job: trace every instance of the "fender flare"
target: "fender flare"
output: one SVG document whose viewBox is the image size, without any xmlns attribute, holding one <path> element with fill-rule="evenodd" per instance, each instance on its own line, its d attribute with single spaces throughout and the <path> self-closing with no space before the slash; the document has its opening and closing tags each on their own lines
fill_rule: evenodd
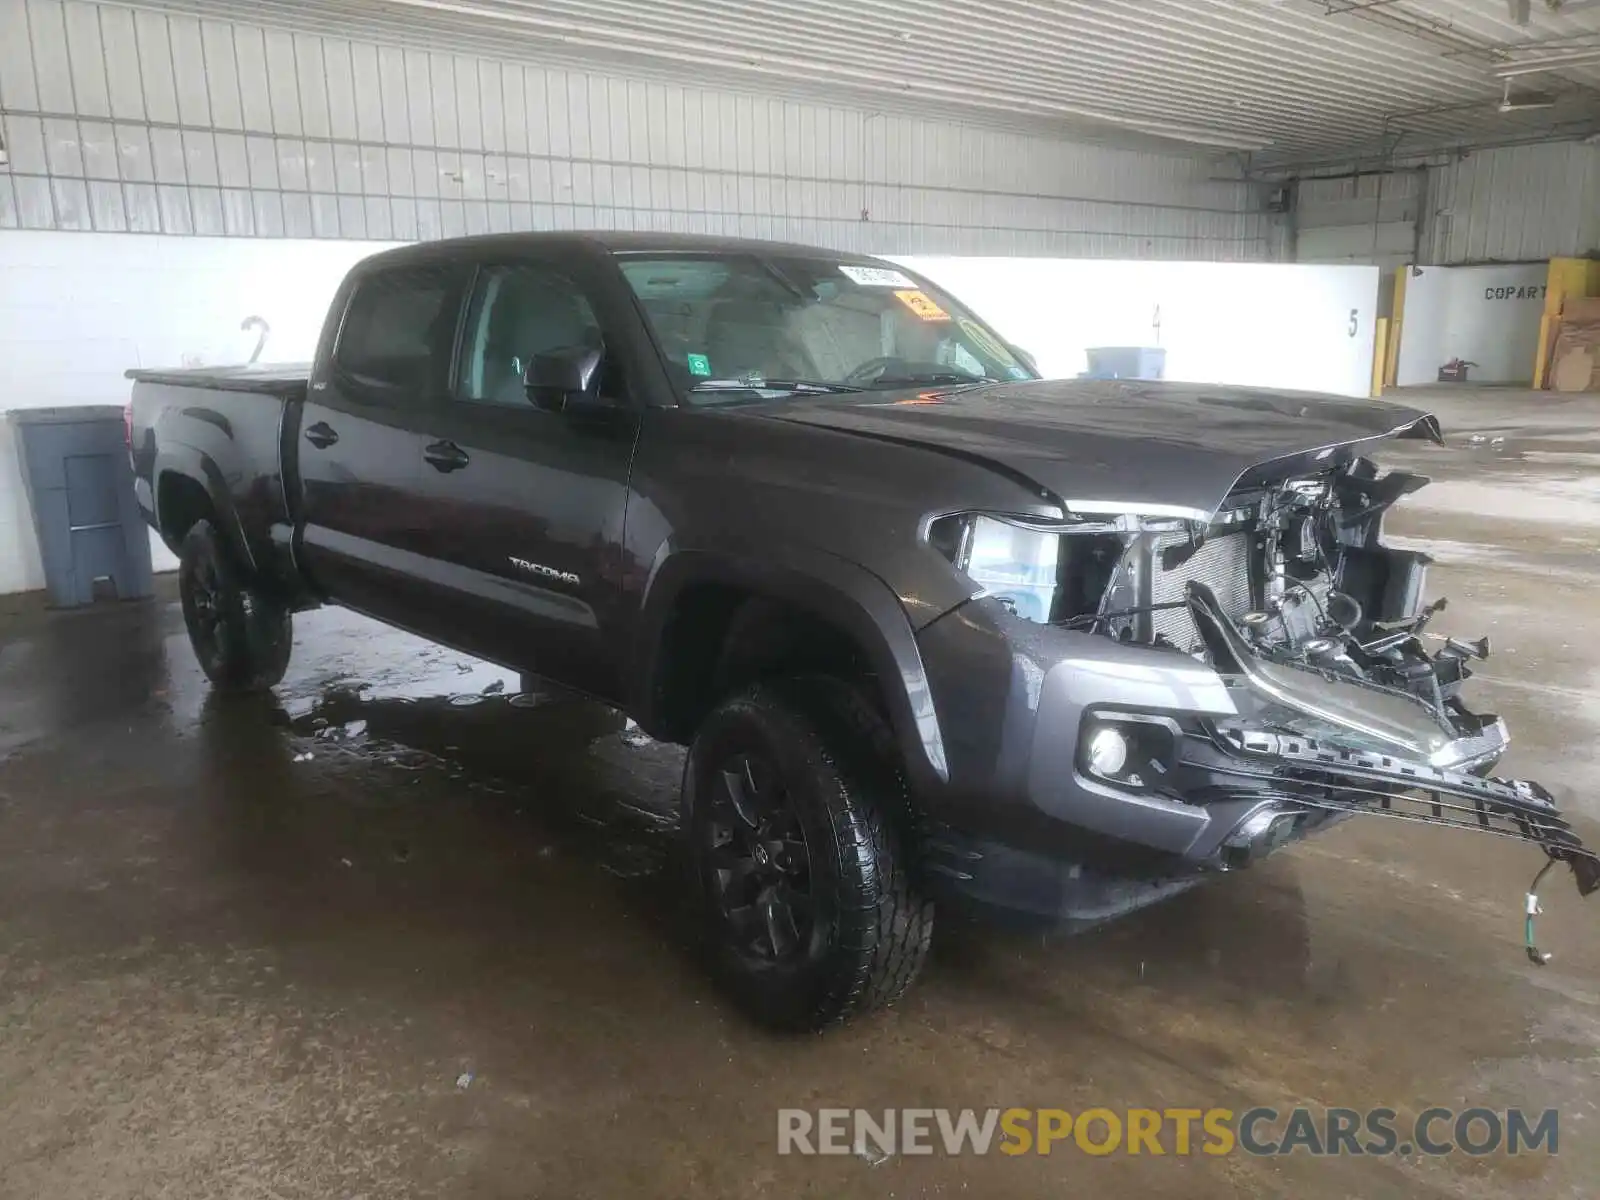
<svg viewBox="0 0 1600 1200">
<path fill-rule="evenodd" d="M 201 485 L 209 498 L 220 528 L 232 542 L 244 559 L 247 570 L 253 575 L 259 570 L 255 555 L 235 506 L 223 471 L 211 456 L 189 445 L 180 443 L 158 451 L 151 474 L 153 480 L 151 503 L 158 532 L 164 528 L 160 511 L 163 481 L 171 474 Z M 180 548 L 169 544 L 169 548 L 176 554 Z"/>
<path fill-rule="evenodd" d="M 842 629 L 863 649 L 880 681 L 889 716 L 913 789 L 924 795 L 948 782 L 948 768 L 941 730 L 915 634 L 896 593 L 868 570 L 824 551 L 802 547 L 786 547 L 779 558 L 756 559 L 706 550 L 675 550 L 665 543 L 652 562 L 636 632 L 629 677 L 637 690 L 631 706 L 647 729 L 658 724 L 656 687 L 667 622 L 681 593 L 692 585 L 710 583 L 732 586 L 800 608 Z"/>
</svg>

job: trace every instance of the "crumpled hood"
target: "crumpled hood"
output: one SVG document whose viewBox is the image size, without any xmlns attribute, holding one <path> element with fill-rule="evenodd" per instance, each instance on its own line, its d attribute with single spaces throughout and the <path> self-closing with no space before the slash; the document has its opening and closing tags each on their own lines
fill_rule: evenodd
<svg viewBox="0 0 1600 1200">
<path fill-rule="evenodd" d="M 1126 381 L 1055 380 L 1002 384 L 944 391 L 936 389 L 794 399 L 778 405 L 742 410 L 752 415 L 926 447 L 1023 476 L 1075 513 L 1126 511 L 1208 519 L 1245 475 L 1282 475 L 1316 469 L 1360 443 L 1392 436 L 1439 437 L 1436 419 L 1421 411 L 1388 403 L 1304 393 L 1191 384 Z"/>
</svg>

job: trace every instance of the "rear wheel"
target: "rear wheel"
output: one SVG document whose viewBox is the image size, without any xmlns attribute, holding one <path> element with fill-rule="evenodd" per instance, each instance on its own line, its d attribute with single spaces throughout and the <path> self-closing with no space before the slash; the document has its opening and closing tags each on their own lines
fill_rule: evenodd
<svg viewBox="0 0 1600 1200">
<path fill-rule="evenodd" d="M 261 691 L 279 682 L 286 671 L 292 645 L 292 618 L 287 608 L 247 584 L 229 546 L 209 521 L 199 520 L 189 529 L 180 547 L 179 588 L 182 608 L 191 644 L 204 673 L 216 688 L 232 691 Z"/>
<path fill-rule="evenodd" d="M 806 681 L 760 684 L 722 704 L 704 723 L 692 747 L 685 773 L 686 823 L 700 896 L 707 949 L 718 977 L 744 1008 L 762 1022 L 785 1029 L 817 1029 L 893 1002 L 913 980 L 926 956 L 932 931 L 932 908 L 916 886 L 902 782 L 845 719 L 826 683 Z"/>
</svg>

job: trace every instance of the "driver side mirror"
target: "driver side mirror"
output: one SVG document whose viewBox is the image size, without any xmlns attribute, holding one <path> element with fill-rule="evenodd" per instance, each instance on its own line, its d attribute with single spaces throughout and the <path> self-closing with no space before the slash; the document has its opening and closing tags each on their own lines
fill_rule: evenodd
<svg viewBox="0 0 1600 1200">
<path fill-rule="evenodd" d="M 550 411 L 561 412 L 583 407 L 610 407 L 599 396 L 599 384 L 604 352 L 601 348 L 586 346 L 566 346 L 532 356 L 525 371 L 523 382 L 528 399 L 536 406 Z"/>
</svg>

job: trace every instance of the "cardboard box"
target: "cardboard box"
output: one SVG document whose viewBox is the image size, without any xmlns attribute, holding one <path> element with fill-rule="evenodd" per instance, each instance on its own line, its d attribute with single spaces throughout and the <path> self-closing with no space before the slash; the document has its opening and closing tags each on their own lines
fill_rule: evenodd
<svg viewBox="0 0 1600 1200">
<path fill-rule="evenodd" d="M 1569 297 L 1564 299 L 1551 353 L 1550 386 L 1558 392 L 1573 393 L 1600 391 L 1600 297 Z"/>
<path fill-rule="evenodd" d="M 1600 390 L 1596 376 L 1596 354 L 1594 348 L 1581 346 L 1568 346 L 1564 349 L 1558 342 L 1551 377 L 1551 382 L 1554 390 L 1565 393 L 1581 393 Z"/>
<path fill-rule="evenodd" d="M 1568 297 L 1564 300 L 1561 312 L 1562 325 L 1600 325 L 1600 297 Z"/>
</svg>

